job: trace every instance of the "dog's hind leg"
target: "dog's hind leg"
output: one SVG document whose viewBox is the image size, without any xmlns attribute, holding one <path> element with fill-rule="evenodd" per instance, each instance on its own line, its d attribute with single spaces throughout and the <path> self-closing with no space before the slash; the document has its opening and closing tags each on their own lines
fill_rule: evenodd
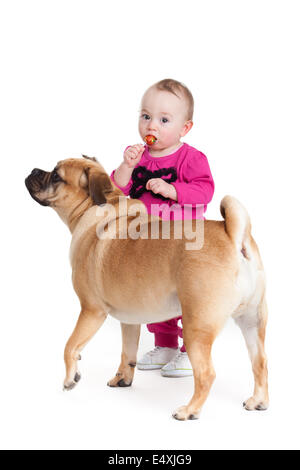
<svg viewBox="0 0 300 470">
<path fill-rule="evenodd" d="M 197 419 L 215 378 L 215 373 L 211 356 L 211 351 L 214 340 L 223 325 L 223 321 L 222 317 L 213 319 L 215 305 L 204 304 L 201 300 L 200 302 L 190 302 L 186 305 L 182 305 L 183 340 L 193 369 L 194 381 L 194 393 L 189 403 L 185 406 L 180 407 L 173 413 L 173 417 L 179 420 Z"/>
<path fill-rule="evenodd" d="M 75 386 L 81 377 L 77 369 L 77 362 L 80 358 L 80 352 L 86 344 L 101 326 L 106 318 L 107 314 L 102 311 L 83 308 L 81 312 L 74 330 L 65 347 L 64 356 L 66 371 L 66 377 L 64 381 L 64 390 L 70 390 L 75 387 Z"/>
<path fill-rule="evenodd" d="M 117 372 L 115 376 L 109 381 L 107 385 L 111 387 L 127 387 L 131 385 L 133 379 L 136 362 L 140 333 L 140 325 L 133 325 L 121 323 L 122 335 L 122 346 L 121 363 Z"/>
<path fill-rule="evenodd" d="M 236 317 L 236 322 L 241 329 L 247 346 L 252 366 L 254 377 L 254 389 L 253 396 L 244 402 L 243 405 L 247 410 L 267 410 L 269 402 L 268 389 L 268 382 L 267 361 L 264 346 L 265 334 L 267 318 L 267 306 L 265 297 L 264 295 L 261 301 L 257 308 L 251 309 L 237 318 Z"/>
<path fill-rule="evenodd" d="M 199 418 L 199 414 L 203 404 L 207 397 L 215 377 L 215 373 L 211 357 L 211 350 L 215 335 L 213 329 L 209 328 L 204 328 L 200 326 L 196 328 L 189 326 L 188 321 L 185 325 L 183 321 L 183 333 L 184 343 L 193 369 L 194 379 L 194 394 L 188 405 L 179 407 L 173 414 L 173 417 L 179 420 L 195 419 Z"/>
</svg>

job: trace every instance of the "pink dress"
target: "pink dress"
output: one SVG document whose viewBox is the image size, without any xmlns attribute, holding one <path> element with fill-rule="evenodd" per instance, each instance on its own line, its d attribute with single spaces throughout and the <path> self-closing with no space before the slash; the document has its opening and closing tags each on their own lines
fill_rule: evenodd
<svg viewBox="0 0 300 470">
<path fill-rule="evenodd" d="M 146 145 L 140 161 L 133 171 L 131 179 L 125 187 L 119 186 L 115 181 L 114 176 L 115 170 L 111 173 L 111 178 L 115 185 L 122 190 L 124 194 L 136 199 L 140 199 L 145 205 L 149 214 L 157 215 L 164 219 L 178 220 L 187 219 L 204 219 L 204 214 L 207 208 L 207 204 L 211 201 L 214 191 L 214 183 L 206 156 L 201 152 L 185 143 L 173 153 L 163 157 L 152 157 Z M 178 317 L 164 322 L 147 325 L 148 330 L 155 334 L 155 346 L 178 348 L 178 337 L 182 337 L 182 328 L 177 325 L 178 321 L 182 317 Z M 155 194 L 145 188 L 147 181 L 152 178 L 161 178 L 174 186 L 177 192 L 177 201 L 165 198 L 159 194 Z M 180 351 L 185 351 L 184 344 Z"/>
</svg>

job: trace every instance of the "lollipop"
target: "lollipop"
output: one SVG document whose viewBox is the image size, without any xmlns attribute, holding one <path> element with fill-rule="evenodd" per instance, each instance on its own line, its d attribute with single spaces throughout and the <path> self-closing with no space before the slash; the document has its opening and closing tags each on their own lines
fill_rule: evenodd
<svg viewBox="0 0 300 470">
<path fill-rule="evenodd" d="M 146 135 L 144 139 L 145 143 L 150 146 L 154 144 L 157 140 L 157 138 L 155 136 L 151 135 Z"/>
</svg>

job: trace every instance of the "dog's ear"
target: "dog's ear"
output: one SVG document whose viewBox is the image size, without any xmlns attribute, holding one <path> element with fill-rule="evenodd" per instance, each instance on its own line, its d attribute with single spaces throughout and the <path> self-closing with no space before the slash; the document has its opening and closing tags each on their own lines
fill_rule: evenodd
<svg viewBox="0 0 300 470">
<path fill-rule="evenodd" d="M 99 168 L 95 167 L 92 167 L 87 170 L 88 182 L 89 193 L 91 197 L 95 204 L 100 205 L 108 202 L 112 204 L 117 201 L 119 196 L 124 195 L 121 191 L 113 185 L 108 175 Z"/>
<path fill-rule="evenodd" d="M 94 157 L 90 157 L 82 154 L 82 157 L 88 160 L 89 160 L 99 163 L 97 159 Z"/>
</svg>

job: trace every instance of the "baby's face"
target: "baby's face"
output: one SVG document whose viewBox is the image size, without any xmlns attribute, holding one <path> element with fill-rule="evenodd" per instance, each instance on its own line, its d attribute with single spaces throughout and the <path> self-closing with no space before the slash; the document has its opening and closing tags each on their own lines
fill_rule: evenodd
<svg viewBox="0 0 300 470">
<path fill-rule="evenodd" d="M 186 117 L 187 111 L 187 103 L 184 97 L 178 97 L 171 93 L 166 91 L 161 91 L 151 87 L 145 94 L 142 99 L 140 116 L 139 121 L 139 133 L 144 141 L 145 136 L 150 134 L 155 136 L 158 140 L 150 147 L 155 151 L 165 150 L 172 147 L 180 142 L 180 138 L 186 134 L 184 125 L 187 121 Z"/>
</svg>

